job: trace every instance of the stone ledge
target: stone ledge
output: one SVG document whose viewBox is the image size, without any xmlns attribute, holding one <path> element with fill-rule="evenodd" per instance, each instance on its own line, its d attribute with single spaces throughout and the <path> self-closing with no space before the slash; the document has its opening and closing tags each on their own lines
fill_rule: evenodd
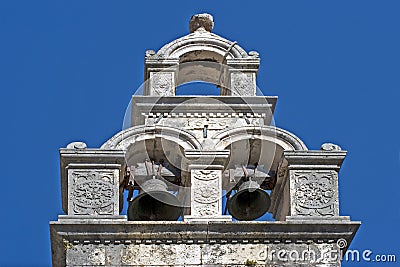
<svg viewBox="0 0 400 267">
<path fill-rule="evenodd" d="M 119 240 L 125 242 L 125 240 L 140 240 L 144 242 L 156 242 L 160 240 L 167 243 L 172 240 L 172 242 L 185 242 L 190 239 L 194 241 L 200 240 L 206 243 L 214 242 L 229 242 L 233 243 L 242 242 L 267 242 L 306 242 L 322 240 L 326 242 L 340 238 L 345 238 L 349 244 L 361 223 L 357 221 L 315 221 L 263 222 L 174 222 L 169 221 L 151 222 L 118 221 L 95 219 L 75 219 L 73 220 L 62 220 L 50 222 L 50 227 L 52 235 L 75 240 Z"/>
<path fill-rule="evenodd" d="M 338 240 L 345 239 L 349 245 L 361 222 L 342 221 L 330 222 L 325 221 L 311 222 L 210 222 L 206 223 L 172 222 L 130 222 L 91 220 L 73 220 L 61 220 L 50 223 L 53 258 L 54 266 L 104 265 L 109 266 L 155 266 L 180 266 L 227 266 L 242 266 L 247 259 L 256 260 L 258 264 L 279 264 L 286 267 L 305 266 L 304 263 L 278 262 L 269 256 L 261 257 L 266 253 L 272 253 L 283 249 L 301 252 L 312 250 L 318 253 L 319 261 L 307 266 L 340 266 L 336 260 L 326 260 L 320 257 L 325 250 L 338 250 Z M 184 253 L 181 257 L 175 257 Z"/>
</svg>

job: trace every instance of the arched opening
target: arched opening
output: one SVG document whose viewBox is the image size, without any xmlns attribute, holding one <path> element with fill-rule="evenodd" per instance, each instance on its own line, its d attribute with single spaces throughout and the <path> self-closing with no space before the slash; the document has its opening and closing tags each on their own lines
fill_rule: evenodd
<svg viewBox="0 0 400 267">
<path fill-rule="evenodd" d="M 256 138 L 253 138 L 234 141 L 224 148 L 230 150 L 231 154 L 226 167 L 226 173 L 231 174 L 224 181 L 223 185 L 224 193 L 223 204 L 229 206 L 228 202 L 231 201 L 231 206 L 238 207 L 237 212 L 242 206 L 250 205 L 252 212 L 246 216 L 256 216 L 251 220 L 262 221 L 274 221 L 272 214 L 267 211 L 271 204 L 264 198 L 269 198 L 274 187 L 278 165 L 282 157 L 283 149 L 273 142 Z M 260 188 L 253 191 L 245 192 L 240 188 L 248 181 L 252 181 L 258 183 Z M 236 221 L 235 217 L 235 213 L 229 214 L 230 210 L 226 208 L 226 214 L 232 215 L 234 221 Z M 257 216 L 257 211 L 264 210 Z"/>
<path fill-rule="evenodd" d="M 190 205 L 189 197 L 186 193 L 186 188 L 182 181 L 183 148 L 177 143 L 160 137 L 156 137 L 134 142 L 127 147 L 125 159 L 134 180 L 133 187 L 124 192 L 124 199 L 129 201 L 124 203 L 124 208 L 121 214 L 127 214 L 129 220 L 182 220 L 181 214 L 186 206 Z M 168 212 L 178 213 L 175 218 L 169 218 Z M 155 217 L 151 219 L 150 214 Z"/>
<path fill-rule="evenodd" d="M 145 71 L 145 80 L 150 82 L 145 86 L 144 95 L 155 95 L 166 96 L 183 95 L 183 93 L 177 92 L 177 87 L 188 82 L 197 81 L 203 81 L 215 84 L 222 89 L 219 95 L 242 95 L 251 96 L 255 95 L 256 80 L 256 76 L 260 61 L 256 52 L 248 53 L 235 42 L 230 41 L 206 30 L 196 31 L 177 39 L 165 45 L 157 52 L 150 50 L 146 52 Z M 239 72 L 246 72 L 244 75 Z M 227 87 L 231 87 L 229 91 Z"/>
<path fill-rule="evenodd" d="M 198 80 L 190 82 L 189 82 L 179 85 L 176 89 L 176 95 L 186 95 L 203 96 L 216 95 L 220 95 L 220 88 L 219 88 L 214 84 L 208 82 L 200 81 L 196 81 Z"/>
<path fill-rule="evenodd" d="M 190 82 L 201 81 L 208 82 L 213 84 L 220 85 L 222 76 L 221 75 L 224 70 L 223 64 L 224 58 L 221 54 L 216 51 L 205 50 L 206 47 L 199 48 L 199 50 L 190 51 L 180 56 L 179 61 L 179 72 L 177 76 L 177 86 Z"/>
</svg>

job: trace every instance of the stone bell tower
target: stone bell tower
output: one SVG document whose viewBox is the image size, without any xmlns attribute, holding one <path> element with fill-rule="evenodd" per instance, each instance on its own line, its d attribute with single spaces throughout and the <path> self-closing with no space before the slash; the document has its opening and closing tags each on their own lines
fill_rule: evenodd
<svg viewBox="0 0 400 267">
<path fill-rule="evenodd" d="M 50 222 L 53 266 L 340 266 L 341 255 L 352 240 L 360 224 L 339 213 L 338 174 L 346 153 L 337 145 L 328 143 L 322 145 L 320 150 L 308 150 L 305 144 L 294 134 L 273 125 L 272 121 L 277 96 L 263 96 L 257 91 L 256 80 L 260 60 L 257 52 L 247 52 L 237 44 L 211 32 L 215 22 L 210 14 L 199 14 L 192 17 L 189 25 L 190 33 L 167 44 L 157 51 L 146 51 L 143 94 L 132 96 L 130 119 L 126 128 L 112 137 L 99 148 L 87 148 L 83 142 L 75 142 L 60 150 L 62 205 L 65 215 L 59 215 L 58 221 Z M 192 81 L 202 81 L 214 84 L 220 89 L 220 96 L 176 95 L 177 87 Z M 122 213 L 126 206 L 128 215 Z"/>
</svg>

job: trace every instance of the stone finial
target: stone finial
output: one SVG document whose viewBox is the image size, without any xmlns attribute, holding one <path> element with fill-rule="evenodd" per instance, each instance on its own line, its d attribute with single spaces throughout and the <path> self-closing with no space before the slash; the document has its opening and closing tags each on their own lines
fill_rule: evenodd
<svg viewBox="0 0 400 267">
<path fill-rule="evenodd" d="M 248 54 L 249 56 L 255 58 L 259 58 L 259 53 L 256 51 L 250 51 Z"/>
<path fill-rule="evenodd" d="M 86 149 L 87 147 L 86 143 L 82 142 L 73 142 L 67 145 L 68 150 L 69 149 Z"/>
<path fill-rule="evenodd" d="M 191 33 L 195 32 L 196 31 L 201 28 L 209 32 L 211 32 L 213 28 L 214 25 L 213 16 L 209 14 L 205 13 L 201 14 L 196 14 L 192 16 L 190 21 L 189 24 L 189 28 Z"/>
<path fill-rule="evenodd" d="M 326 151 L 340 151 L 342 150 L 340 146 L 332 143 L 325 143 L 321 145 L 321 150 Z"/>
<path fill-rule="evenodd" d="M 145 57 L 148 58 L 149 58 L 155 55 L 157 53 L 153 50 L 147 50 L 145 53 Z"/>
</svg>

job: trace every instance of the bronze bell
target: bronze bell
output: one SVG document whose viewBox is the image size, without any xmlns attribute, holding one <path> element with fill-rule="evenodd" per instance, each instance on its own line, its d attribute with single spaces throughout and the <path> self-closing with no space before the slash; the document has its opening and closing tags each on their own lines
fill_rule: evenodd
<svg viewBox="0 0 400 267">
<path fill-rule="evenodd" d="M 268 193 L 261 189 L 258 183 L 254 181 L 246 181 L 240 186 L 238 191 L 232 197 L 228 199 L 227 205 L 229 213 L 237 220 L 254 220 L 260 217 L 265 214 L 268 210 L 270 206 L 271 201 Z"/>
<path fill-rule="evenodd" d="M 128 220 L 135 221 L 154 221 L 173 220 L 177 220 L 181 214 L 181 205 L 179 201 L 176 196 L 172 194 L 167 191 L 167 185 L 163 181 L 156 179 L 151 179 L 146 181 L 142 184 L 141 189 L 138 195 L 133 200 L 129 202 L 128 213 Z"/>
</svg>

